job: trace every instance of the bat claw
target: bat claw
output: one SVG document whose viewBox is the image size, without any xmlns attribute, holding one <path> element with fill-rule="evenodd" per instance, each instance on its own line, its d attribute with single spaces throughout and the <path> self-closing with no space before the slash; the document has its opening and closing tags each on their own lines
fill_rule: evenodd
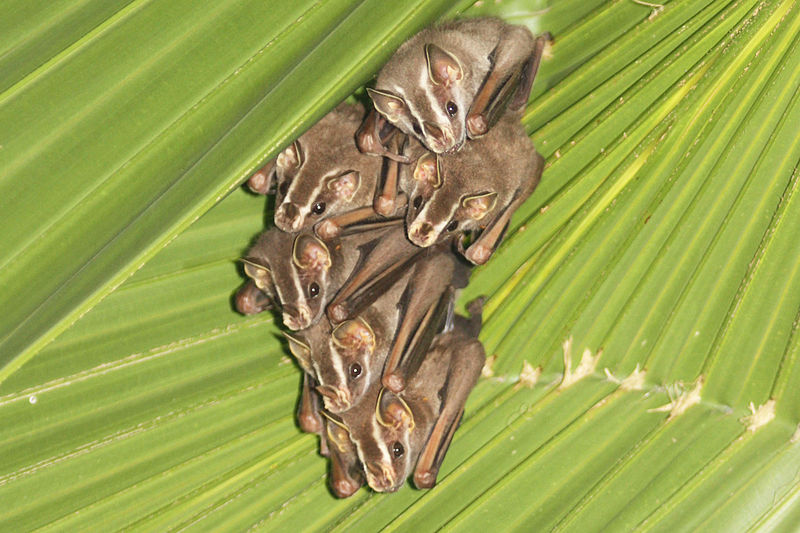
<svg viewBox="0 0 800 533">
<path fill-rule="evenodd" d="M 327 313 L 328 317 L 332 324 L 338 324 L 347 320 L 348 316 L 348 312 L 346 308 L 343 304 L 331 304 L 327 309 Z"/>
<path fill-rule="evenodd" d="M 486 134 L 489 128 L 487 120 L 484 116 L 479 114 L 467 118 L 467 128 L 470 138 L 474 138 L 479 137 Z"/>
<path fill-rule="evenodd" d="M 417 488 L 422 489 L 427 489 L 431 488 L 435 486 L 436 480 L 436 473 L 427 470 L 423 471 L 415 472 L 414 477 L 414 484 Z"/>
<path fill-rule="evenodd" d="M 341 227 L 334 223 L 329 220 L 323 220 L 315 229 L 316 234 L 323 240 L 327 241 L 339 236 L 341 232 Z"/>
<path fill-rule="evenodd" d="M 331 480 L 331 489 L 335 496 L 339 498 L 347 498 L 351 496 L 362 486 L 354 480 L 344 479 Z"/>
<path fill-rule="evenodd" d="M 301 430 L 306 433 L 314 433 L 319 434 L 322 430 L 321 420 L 317 418 L 311 414 L 298 414 L 298 424 Z"/>
<path fill-rule="evenodd" d="M 395 211 L 395 201 L 392 199 L 383 196 L 379 196 L 375 199 L 373 207 L 376 213 L 382 216 L 387 217 L 391 216 Z"/>
<path fill-rule="evenodd" d="M 469 261 L 476 265 L 482 265 L 486 263 L 492 254 L 492 250 L 485 246 L 479 244 L 475 244 L 466 251 L 465 256 Z"/>
<path fill-rule="evenodd" d="M 393 371 L 384 375 L 382 378 L 382 385 L 395 394 L 404 391 L 406 385 L 405 381 L 403 377 L 397 373 Z"/>
</svg>

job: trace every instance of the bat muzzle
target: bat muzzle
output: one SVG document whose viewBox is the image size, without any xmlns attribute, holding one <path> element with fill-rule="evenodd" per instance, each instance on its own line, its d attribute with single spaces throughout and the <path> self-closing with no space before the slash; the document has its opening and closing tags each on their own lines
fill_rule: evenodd
<svg viewBox="0 0 800 533">
<path fill-rule="evenodd" d="M 294 232 L 299 230 L 302 224 L 302 221 L 298 207 L 289 202 L 284 202 L 279 206 L 275 212 L 274 219 L 275 225 L 283 231 L 288 232 Z"/>
<path fill-rule="evenodd" d="M 282 318 L 285 326 L 295 331 L 307 328 L 311 325 L 311 313 L 309 308 L 304 305 L 293 306 L 289 305 L 284 305 Z"/>
<path fill-rule="evenodd" d="M 410 226 L 408 232 L 408 238 L 416 245 L 422 247 L 427 247 L 433 244 L 436 238 L 433 225 L 425 221 L 417 221 Z"/>
<path fill-rule="evenodd" d="M 339 413 L 345 411 L 351 407 L 352 403 L 350 392 L 346 389 L 341 387 L 337 388 L 330 385 L 320 385 L 315 388 L 323 397 L 323 400 L 327 409 L 333 413 Z"/>
<path fill-rule="evenodd" d="M 399 486 L 396 481 L 394 473 L 391 467 L 379 462 L 368 462 L 366 465 L 366 475 L 368 485 L 374 490 L 378 492 L 394 492 L 398 490 Z"/>
</svg>

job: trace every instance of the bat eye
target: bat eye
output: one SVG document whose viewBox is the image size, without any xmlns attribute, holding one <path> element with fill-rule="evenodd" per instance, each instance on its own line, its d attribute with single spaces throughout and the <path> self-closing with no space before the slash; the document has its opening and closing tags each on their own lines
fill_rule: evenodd
<svg viewBox="0 0 800 533">
<path fill-rule="evenodd" d="M 309 294 L 312 298 L 317 296 L 318 295 L 320 290 L 319 286 L 316 282 L 312 282 L 310 286 L 309 287 Z"/>
<path fill-rule="evenodd" d="M 404 453 L 404 448 L 402 444 L 398 442 L 395 442 L 392 447 L 392 451 L 393 455 L 397 458 L 402 456 Z"/>
<path fill-rule="evenodd" d="M 415 120 L 413 123 L 413 129 L 416 134 L 420 136 L 424 135 L 423 134 L 422 130 L 418 122 Z"/>
<path fill-rule="evenodd" d="M 418 210 L 420 208 L 422 201 L 422 196 L 418 196 L 413 200 L 413 204 L 414 208 Z"/>
<path fill-rule="evenodd" d="M 458 221 L 456 220 L 454 220 L 450 222 L 446 228 L 447 231 L 450 232 L 454 231 L 458 226 Z"/>
<path fill-rule="evenodd" d="M 279 189 L 278 189 L 281 196 L 286 196 L 287 192 L 288 192 L 289 184 L 286 180 L 284 182 L 280 184 Z"/>
<path fill-rule="evenodd" d="M 454 102 L 450 101 L 449 100 L 446 104 L 446 110 L 448 114 L 452 117 L 455 116 L 458 111 L 458 108 Z"/>
<path fill-rule="evenodd" d="M 317 215 L 321 214 L 325 211 L 326 207 L 326 206 L 325 202 L 318 202 L 312 205 L 312 212 Z"/>
<path fill-rule="evenodd" d="M 361 366 L 357 363 L 355 363 L 350 366 L 350 375 L 353 379 L 357 378 L 361 375 L 362 371 L 362 370 Z"/>
</svg>

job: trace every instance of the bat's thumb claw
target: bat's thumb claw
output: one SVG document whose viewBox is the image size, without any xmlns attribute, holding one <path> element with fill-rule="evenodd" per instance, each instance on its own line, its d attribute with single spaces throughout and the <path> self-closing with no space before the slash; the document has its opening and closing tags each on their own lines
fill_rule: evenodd
<svg viewBox="0 0 800 533">
<path fill-rule="evenodd" d="M 436 473 L 428 470 L 421 471 L 415 472 L 414 477 L 414 483 L 417 488 L 423 489 L 427 489 L 431 488 L 435 485 L 436 481 Z"/>
<path fill-rule="evenodd" d="M 405 388 L 405 381 L 402 376 L 395 372 L 391 372 L 384 375 L 382 379 L 382 384 L 393 393 L 397 393 L 402 392 Z"/>
</svg>

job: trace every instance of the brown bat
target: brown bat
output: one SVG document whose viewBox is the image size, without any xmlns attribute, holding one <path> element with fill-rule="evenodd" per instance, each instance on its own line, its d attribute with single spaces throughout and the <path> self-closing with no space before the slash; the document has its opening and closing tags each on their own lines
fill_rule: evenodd
<svg viewBox="0 0 800 533">
<path fill-rule="evenodd" d="M 546 35 L 535 38 L 527 28 L 508 24 L 497 18 L 476 18 L 453 21 L 423 30 L 402 45 L 378 74 L 374 89 L 367 89 L 378 113 L 403 132 L 418 139 L 432 152 L 441 153 L 457 151 L 465 141 L 486 134 L 507 108 L 518 113 L 525 107 L 546 44 L 550 38 Z M 380 143 L 383 124 L 380 118 L 369 116 L 357 137 L 359 147 L 367 153 L 382 153 L 375 149 Z"/>
<path fill-rule="evenodd" d="M 325 414 L 325 438 L 327 439 L 331 462 L 329 484 L 334 495 L 340 498 L 347 498 L 356 492 L 364 483 L 363 467 L 360 462 L 355 446 L 352 442 L 347 428 L 332 416 Z"/>
<path fill-rule="evenodd" d="M 483 348 L 477 337 L 480 326 L 480 302 L 469 305 L 473 315 L 470 320 L 457 316 L 453 329 L 440 335 L 435 339 L 422 364 L 410 379 L 408 386 L 401 394 L 394 394 L 374 382 L 359 404 L 339 415 L 343 424 L 348 428 L 351 440 L 355 445 L 360 460 L 364 466 L 368 485 L 378 492 L 395 492 L 413 471 L 415 485 L 419 488 L 429 488 L 433 486 L 455 430 L 463 413 L 464 403 L 479 377 L 485 356 Z"/>
<path fill-rule="evenodd" d="M 340 413 L 358 402 L 370 383 L 379 380 L 401 316 L 399 303 L 408 283 L 410 271 L 405 273 L 377 299 L 356 317 L 334 326 L 323 316 L 321 320 L 308 328 L 286 336 L 289 340 L 291 351 L 305 370 L 315 377 L 317 384 L 316 389 L 322 396 L 325 407 L 330 413 Z"/>
<path fill-rule="evenodd" d="M 275 160 L 270 162 L 250 178 L 248 184 L 253 191 L 266 194 L 272 187 L 273 182 L 277 182 L 274 220 L 277 227 L 287 232 L 296 232 L 309 228 L 324 219 L 329 220 L 319 234 L 326 239 L 335 236 L 341 226 L 361 221 L 375 215 L 371 208 L 376 185 L 382 172 L 383 160 L 373 157 L 369 157 L 360 152 L 354 142 L 354 134 L 364 118 L 364 107 L 360 104 L 341 103 L 279 154 Z"/>
<path fill-rule="evenodd" d="M 334 325 L 325 317 L 308 328 L 287 336 L 293 354 L 304 369 L 318 381 L 316 389 L 323 397 L 325 407 L 332 413 L 341 413 L 358 403 L 369 385 L 382 379 L 396 392 L 403 389 L 407 375 L 416 371 L 435 334 L 441 330 L 453 293 L 452 283 L 464 287 L 470 270 L 447 250 L 433 248 L 419 253 L 416 262 L 410 262 L 404 269 L 383 276 L 379 282 L 356 294 L 350 302 L 352 316 Z"/>
<path fill-rule="evenodd" d="M 388 222 L 371 224 L 363 224 L 349 228 L 341 237 L 324 242 L 310 230 L 294 234 L 284 232 L 272 227 L 261 234 L 243 259 L 245 274 L 251 279 L 238 292 L 236 298 L 236 309 L 246 314 L 269 308 L 268 300 L 281 309 L 284 324 L 291 330 L 305 329 L 320 319 L 326 306 L 363 257 L 376 248 L 385 249 L 392 241 L 384 239 L 387 232 L 402 233 L 402 219 Z"/>
<path fill-rule="evenodd" d="M 364 481 L 361 466 L 354 446 L 349 438 L 349 434 L 343 425 L 321 410 L 319 394 L 314 390 L 316 383 L 313 377 L 304 371 L 303 376 L 303 386 L 297 412 L 298 425 L 303 432 L 319 434 L 320 440 L 320 454 L 331 459 L 330 480 L 330 486 L 333 493 L 338 497 L 342 498 L 349 497 L 363 485 Z M 292 346 L 293 351 L 298 346 Z M 293 342 L 290 337 L 290 346 Z"/>
<path fill-rule="evenodd" d="M 474 239 L 462 253 L 473 264 L 482 264 L 487 261 L 499 244 L 513 212 L 527 199 L 539 183 L 545 160 L 538 154 L 519 121 L 519 115 L 508 112 L 488 134 L 465 145 L 459 152 L 452 154 L 436 154 L 429 152 L 412 140 L 406 151 L 416 163 L 401 167 L 399 182 L 408 197 L 409 206 L 406 215 L 408 238 L 418 246 L 427 247 L 457 232 L 473 234 Z"/>
</svg>

